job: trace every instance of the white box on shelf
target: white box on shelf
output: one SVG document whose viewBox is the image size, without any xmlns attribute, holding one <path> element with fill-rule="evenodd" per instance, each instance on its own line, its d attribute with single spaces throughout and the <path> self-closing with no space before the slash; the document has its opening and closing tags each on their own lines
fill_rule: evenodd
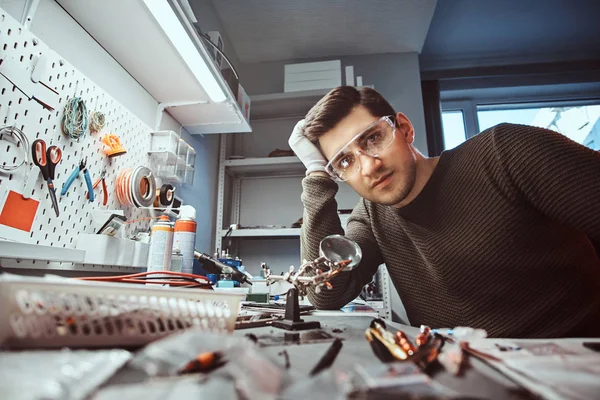
<svg viewBox="0 0 600 400">
<path fill-rule="evenodd" d="M 333 88 L 342 85 L 341 60 L 332 60 L 330 61 L 314 62 L 310 63 L 290 64 L 284 66 L 284 92 L 303 91 L 308 90 Z"/>
<path fill-rule="evenodd" d="M 346 81 L 346 85 L 349 86 L 353 86 L 355 85 L 354 78 L 354 70 L 353 66 L 346 66 L 345 69 Z"/>
</svg>

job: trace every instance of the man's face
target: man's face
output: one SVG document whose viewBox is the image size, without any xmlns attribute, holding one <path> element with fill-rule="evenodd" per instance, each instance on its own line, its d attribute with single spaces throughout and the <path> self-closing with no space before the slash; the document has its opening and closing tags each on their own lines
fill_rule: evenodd
<svg viewBox="0 0 600 400">
<path fill-rule="evenodd" d="M 395 116 L 397 125 L 394 139 L 391 144 L 376 157 L 372 157 L 361 152 L 356 156 L 360 169 L 351 176 L 346 182 L 362 197 L 373 202 L 388 205 L 399 205 L 410 193 L 415 183 L 416 175 L 416 159 L 411 145 L 414 138 L 414 130 L 408 120 L 403 114 L 399 113 Z M 373 116 L 364 106 L 358 106 L 346 117 L 332 129 L 318 138 L 322 153 L 329 160 L 341 149 L 359 133 L 380 118 Z M 357 144 L 353 143 L 350 148 L 355 151 L 359 148 L 351 148 Z"/>
</svg>

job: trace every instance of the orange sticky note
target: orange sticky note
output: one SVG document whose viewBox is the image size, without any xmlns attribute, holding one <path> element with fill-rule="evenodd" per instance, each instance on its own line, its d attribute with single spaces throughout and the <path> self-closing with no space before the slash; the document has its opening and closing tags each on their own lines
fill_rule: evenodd
<svg viewBox="0 0 600 400">
<path fill-rule="evenodd" d="M 0 215 L 0 224 L 12 227 L 26 232 L 30 232 L 39 205 L 39 201 L 30 198 L 25 200 L 20 193 L 10 190 L 6 199 L 4 206 Z"/>
</svg>

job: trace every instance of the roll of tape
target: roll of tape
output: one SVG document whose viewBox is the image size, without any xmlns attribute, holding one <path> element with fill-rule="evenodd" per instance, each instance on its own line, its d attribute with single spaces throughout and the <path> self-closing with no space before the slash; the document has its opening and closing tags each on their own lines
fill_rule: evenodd
<svg viewBox="0 0 600 400">
<path fill-rule="evenodd" d="M 154 176 L 149 168 L 141 166 L 134 169 L 131 178 L 130 187 L 131 195 L 133 202 L 136 207 L 148 207 L 152 206 L 154 200 L 156 189 L 156 184 Z"/>
<path fill-rule="evenodd" d="M 165 184 L 161 187 L 159 197 L 160 205 L 166 207 L 170 206 L 173 202 L 174 196 L 174 192 L 175 190 L 173 186 L 169 184 Z"/>
</svg>

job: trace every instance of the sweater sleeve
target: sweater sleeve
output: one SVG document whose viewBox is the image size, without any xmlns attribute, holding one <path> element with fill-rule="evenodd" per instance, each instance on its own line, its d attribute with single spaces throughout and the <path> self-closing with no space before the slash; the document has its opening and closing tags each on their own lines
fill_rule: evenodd
<svg viewBox="0 0 600 400">
<path fill-rule="evenodd" d="M 600 243 L 600 153 L 579 144 L 556 132 L 545 129 L 521 125 L 503 124 L 494 128 L 494 141 L 499 160 L 503 164 L 509 178 L 531 205 L 547 216 L 585 233 L 596 246 Z"/>
<path fill-rule="evenodd" d="M 366 283 L 370 282 L 378 267 L 382 262 L 380 253 L 371 230 L 363 200 L 361 200 L 348 220 L 346 236 L 358 244 L 362 252 L 362 262 L 351 271 L 342 273 L 330 281 L 333 287 L 329 290 L 322 290 L 318 295 L 313 289 L 309 289 L 308 296 L 311 303 L 320 309 L 339 309 L 357 297 Z M 304 211 L 301 235 L 301 256 L 303 260 L 315 260 L 319 255 L 319 245 L 322 239 L 329 235 L 336 234 L 344 234 L 337 212 L 337 203 L 334 199 L 338 189 L 337 184 L 329 178 L 316 176 L 310 176 L 303 179 L 303 186 L 302 201 L 304 205 Z"/>
</svg>

